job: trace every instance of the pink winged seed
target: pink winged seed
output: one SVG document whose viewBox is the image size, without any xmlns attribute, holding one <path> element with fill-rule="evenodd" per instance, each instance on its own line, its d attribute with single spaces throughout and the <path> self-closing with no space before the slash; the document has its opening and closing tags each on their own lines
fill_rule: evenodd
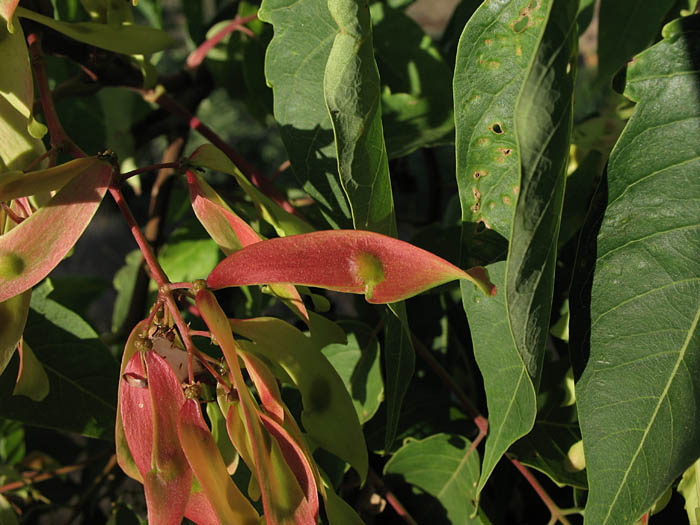
<svg viewBox="0 0 700 525">
<path fill-rule="evenodd" d="M 489 280 L 485 268 L 477 267 L 464 271 L 435 255 L 403 241 L 376 233 L 356 230 L 331 230 L 271 239 L 248 246 L 232 254 L 217 265 L 208 277 L 207 284 L 214 289 L 235 286 L 284 282 L 319 287 L 342 292 L 364 294 L 370 303 L 391 303 L 411 297 L 431 288 L 456 279 L 469 279 L 487 295 L 495 295 L 497 289 Z"/>
</svg>

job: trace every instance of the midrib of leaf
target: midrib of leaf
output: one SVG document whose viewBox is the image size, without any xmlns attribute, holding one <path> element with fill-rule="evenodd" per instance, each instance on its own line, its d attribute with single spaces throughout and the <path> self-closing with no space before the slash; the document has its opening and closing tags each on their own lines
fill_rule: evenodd
<svg viewBox="0 0 700 525">
<path fill-rule="evenodd" d="M 448 478 L 436 497 L 439 499 L 443 496 L 445 492 L 449 487 L 456 479 L 461 470 L 464 468 L 470 455 L 471 454 L 465 453 L 459 463 L 456 469 L 452 473 L 450 477 Z"/>
<path fill-rule="evenodd" d="M 667 395 L 672 382 L 675 377 L 679 367 L 684 358 L 686 351 L 697 328 L 700 317 L 700 302 L 699 304 L 693 322 L 692 322 L 683 345 L 680 350 L 678 358 L 659 398 L 655 408 L 651 415 L 649 422 L 645 429 L 638 446 L 630 461 L 616 492 L 605 516 L 604 521 L 607 522 L 621 492 L 626 482 L 630 472 L 638 457 L 646 440 L 648 433 L 654 422 L 661 406 Z M 672 406 L 669 399 L 669 407 Z"/>
</svg>

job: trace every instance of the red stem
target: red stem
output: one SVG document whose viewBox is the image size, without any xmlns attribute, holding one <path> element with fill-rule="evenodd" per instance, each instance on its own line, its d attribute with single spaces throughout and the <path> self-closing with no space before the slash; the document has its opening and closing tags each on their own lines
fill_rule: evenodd
<svg viewBox="0 0 700 525">
<path fill-rule="evenodd" d="M 85 153 L 70 139 L 63 128 L 58 117 L 48 83 L 48 77 L 42 51 L 40 37 L 35 33 L 30 33 L 27 37 L 31 59 L 31 64 L 33 68 L 37 83 L 37 87 L 44 116 L 50 135 L 50 143 L 53 149 L 66 148 L 73 157 L 86 157 Z"/>
<path fill-rule="evenodd" d="M 553 518 L 565 525 L 570 525 L 570 523 L 559 508 L 549 496 L 545 489 L 540 484 L 531 472 L 517 460 L 506 454 L 506 456 L 532 487 L 549 510 Z"/>
<path fill-rule="evenodd" d="M 297 214 L 296 210 L 277 190 L 268 179 L 264 177 L 210 128 L 203 123 L 183 106 L 166 94 L 162 93 L 157 95 L 153 101 L 162 108 L 188 122 L 190 128 L 195 130 L 226 154 L 229 158 L 254 185 L 289 213 Z M 142 92 L 146 98 L 148 93 Z"/>
<path fill-rule="evenodd" d="M 201 44 L 188 56 L 186 64 L 189 69 L 193 70 L 199 67 L 210 50 L 214 47 L 227 35 L 236 30 L 240 30 L 252 37 L 255 35 L 248 29 L 242 25 L 257 18 L 257 13 L 243 18 L 237 17 L 234 19 L 212 37 Z"/>
<path fill-rule="evenodd" d="M 410 525 L 418 525 L 415 520 L 403 505 L 390 490 L 387 489 L 384 483 L 374 471 L 371 468 L 368 472 L 369 477 L 375 486 L 383 495 L 389 504 L 404 522 Z"/>
<path fill-rule="evenodd" d="M 20 224 L 25 218 L 18 215 L 4 202 L 0 203 L 0 204 L 2 208 L 12 221 L 16 224 Z"/>
</svg>

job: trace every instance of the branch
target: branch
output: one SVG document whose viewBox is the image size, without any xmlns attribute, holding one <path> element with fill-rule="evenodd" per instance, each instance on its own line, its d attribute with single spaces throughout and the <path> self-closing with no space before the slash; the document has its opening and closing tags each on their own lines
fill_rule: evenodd
<svg viewBox="0 0 700 525">
<path fill-rule="evenodd" d="M 232 32 L 236 30 L 242 31 L 249 36 L 253 37 L 254 33 L 244 26 L 244 24 L 256 19 L 258 13 L 241 18 L 236 17 L 222 29 L 195 49 L 188 57 L 186 63 L 188 68 L 193 70 L 199 67 L 210 50 L 216 46 L 220 41 Z"/>
</svg>

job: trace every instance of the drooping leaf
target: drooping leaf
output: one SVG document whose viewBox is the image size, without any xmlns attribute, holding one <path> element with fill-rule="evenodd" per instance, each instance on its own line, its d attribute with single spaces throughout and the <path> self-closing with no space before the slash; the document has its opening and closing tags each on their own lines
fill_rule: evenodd
<svg viewBox="0 0 700 525">
<path fill-rule="evenodd" d="M 188 399 L 181 408 L 177 423 L 177 429 L 179 437 L 188 460 L 208 499 L 211 503 L 221 523 L 233 523 L 245 525 L 257 525 L 259 521 L 259 516 L 252 505 L 238 489 L 233 482 L 227 471 L 223 460 L 209 429 L 204 421 L 199 403 L 193 399 Z"/>
<path fill-rule="evenodd" d="M 483 2 L 470 19 L 462 32 L 457 50 L 453 88 L 454 92 L 456 168 L 463 222 L 474 223 L 481 221 L 506 238 L 510 238 L 514 211 L 520 185 L 520 148 L 516 134 L 515 115 L 520 92 L 525 84 L 544 31 L 552 1 L 548 0 L 534 4 L 528 0 L 516 0 L 509 2 Z M 527 122 L 518 121 L 518 126 L 527 126 Z"/>
<path fill-rule="evenodd" d="M 318 508 L 311 508 L 296 479 L 283 458 L 279 446 L 262 424 L 256 403 L 244 381 L 238 361 L 238 345 L 235 341 L 228 320 L 211 291 L 205 289 L 198 292 L 196 296 L 196 304 L 213 335 L 221 347 L 229 367 L 230 376 L 239 398 L 247 435 L 251 445 L 255 468 L 262 496 L 264 512 L 267 520 L 274 524 L 300 523 L 306 525 L 315 523 Z M 235 408 L 232 404 L 227 413 L 227 419 L 234 419 L 230 410 Z M 240 446 L 238 440 L 232 440 L 235 445 Z"/>
<path fill-rule="evenodd" d="M 245 177 L 235 165 L 221 150 L 210 144 L 203 144 L 189 157 L 189 162 L 194 166 L 203 167 L 225 173 L 233 176 L 241 187 L 253 201 L 261 214 L 262 218 L 272 226 L 280 236 L 290 235 L 310 232 L 314 229 L 301 218 L 286 211 L 271 199 L 265 195 L 249 181 Z"/>
<path fill-rule="evenodd" d="M 602 0 L 600 4 L 599 17 L 598 40 L 597 47 L 599 60 L 598 65 L 598 82 L 608 82 L 618 70 L 624 66 L 626 62 L 653 42 L 659 31 L 665 15 L 674 4 L 675 0 L 659 0 L 646 4 L 641 4 L 633 0 Z"/>
<path fill-rule="evenodd" d="M 696 176 L 700 155 L 700 105 L 697 94 L 698 65 L 697 52 L 700 41 L 700 16 L 693 16 L 670 23 L 663 30 L 664 40 L 637 56 L 628 68 L 625 95 L 638 105 L 611 155 L 607 173 L 607 206 L 598 237 L 590 313 L 590 355 L 572 355 L 584 368 L 575 388 L 590 488 L 586 510 L 586 524 L 632 523 L 652 506 L 664 490 L 700 455 L 700 401 L 699 336 L 700 258 L 696 257 L 700 238 L 700 185 Z M 572 309 L 572 317 L 581 313 Z"/>
<path fill-rule="evenodd" d="M 303 188 L 317 203 L 332 226 L 349 227 L 351 213 L 337 173 L 336 151 L 330 116 L 325 102 L 323 80 L 327 61 L 337 30 L 337 26 L 330 13 L 326 2 L 309 1 L 293 2 L 286 0 L 263 0 L 258 15 L 260 19 L 273 25 L 275 34 L 268 47 L 265 63 L 265 74 L 268 84 L 273 88 L 274 114 L 294 172 Z"/>
<path fill-rule="evenodd" d="M 143 261 L 143 257 L 140 250 L 133 250 L 126 255 L 124 265 L 114 275 L 113 281 L 113 286 L 117 293 L 113 308 L 112 319 L 112 330 L 115 334 L 122 328 L 128 316 L 132 301 L 140 268 Z"/>
<path fill-rule="evenodd" d="M 29 196 L 39 193 L 58 190 L 75 177 L 98 166 L 101 161 L 96 157 L 86 157 L 72 160 L 51 168 L 25 173 L 21 171 L 13 171 L 5 173 L 0 178 L 0 201 L 7 201 L 20 197 Z"/>
<path fill-rule="evenodd" d="M 409 440 L 392 457 L 384 468 L 384 474 L 402 476 L 406 482 L 417 487 L 438 499 L 444 508 L 450 523 L 459 524 L 479 524 L 483 523 L 479 515 L 472 517 L 478 511 L 475 502 L 475 485 L 479 477 L 479 457 L 475 450 L 467 455 L 471 442 L 459 435 L 437 434 L 422 440 Z"/>
<path fill-rule="evenodd" d="M 43 207 L 10 231 L 0 237 L 0 302 L 27 290 L 44 278 L 63 258 L 73 246 L 89 223 L 97 209 L 107 189 L 112 173 L 112 167 L 101 161 L 84 172 L 67 184 Z"/>
<path fill-rule="evenodd" d="M 49 394 L 49 381 L 46 372 L 27 342 L 23 340 L 18 349 L 20 360 L 18 376 L 15 387 L 13 391 L 13 395 L 23 395 L 35 401 L 40 402 Z"/>
<path fill-rule="evenodd" d="M 387 235 L 396 235 L 392 192 L 382 126 L 379 75 L 374 57 L 369 4 L 355 0 L 328 0 L 328 8 L 338 27 L 328 58 L 323 79 L 325 100 L 331 117 L 337 154 L 339 176 L 350 206 L 355 229 L 375 231 Z"/>
<path fill-rule="evenodd" d="M 30 306 L 31 290 L 27 291 L 4 301 L 0 303 L 0 374 L 4 371 L 15 350 L 24 330 Z"/>
<path fill-rule="evenodd" d="M 352 399 L 361 424 L 371 419 L 379 408 L 384 396 L 384 388 L 381 374 L 379 342 L 369 326 L 361 323 L 348 321 L 341 325 L 347 332 L 347 343 L 343 344 L 336 343 L 328 345 L 323 348 L 323 353 L 341 377 Z"/>
<path fill-rule="evenodd" d="M 503 455 L 514 442 L 532 429 L 537 412 L 536 390 L 521 356 L 517 349 L 508 319 L 505 294 L 498 294 L 492 298 L 486 298 L 465 283 L 462 287 L 462 301 L 468 318 L 476 362 L 483 377 L 488 409 L 489 427 L 476 495 L 480 494 L 491 474 Z M 502 261 L 487 266 L 489 274 L 496 286 L 502 289 L 505 283 L 506 262 Z"/>
<path fill-rule="evenodd" d="M 126 439 L 144 483 L 149 522 L 167 524 L 180 522 L 184 515 L 192 486 L 192 471 L 181 448 L 177 432 L 178 415 L 185 400 L 180 383 L 167 362 L 153 350 L 142 353 L 135 353 L 127 364 L 120 391 L 120 409 Z"/>
<path fill-rule="evenodd" d="M 96 332 L 79 316 L 50 298 L 51 286 L 48 281 L 33 290 L 30 309 L 24 337 L 44 367 L 49 378 L 50 393 L 40 404 L 22 396 L 12 396 L 18 369 L 18 358 L 14 359 L 0 378 L 0 416 L 21 421 L 38 426 L 72 432 L 103 439 L 111 439 L 114 429 L 118 371 L 119 367 L 106 346 L 99 340 Z"/>
<path fill-rule="evenodd" d="M 174 42 L 168 33 L 152 27 L 132 24 L 117 25 L 86 22 L 69 23 L 53 19 L 19 6 L 15 11 L 18 16 L 29 19 L 49 27 L 74 39 L 107 50 L 130 55 L 139 54 L 149 54 L 161 51 L 171 46 Z"/>
<path fill-rule="evenodd" d="M 407 155 L 419 148 L 452 142 L 454 129 L 451 89 L 451 71 L 430 38 L 418 24 L 401 9 L 394 9 L 382 3 L 374 3 L 370 6 L 373 25 L 372 30 L 375 56 L 382 84 L 381 100 L 382 120 L 388 158 L 394 158 Z"/>
<path fill-rule="evenodd" d="M 252 341 L 253 345 L 245 345 L 249 350 L 264 356 L 267 360 L 280 366 L 289 376 L 301 392 L 303 406 L 302 421 L 307 432 L 325 449 L 350 463 L 364 480 L 367 472 L 367 452 L 356 412 L 349 395 L 336 371 L 323 355 L 312 331 L 311 337 L 306 336 L 292 325 L 275 318 L 256 318 L 245 320 L 229 320 L 234 331 Z M 334 421 L 333 426 L 326 423 L 330 420 Z"/>
<path fill-rule="evenodd" d="M 115 425 L 115 435 L 116 457 L 118 463 L 121 468 L 127 475 L 140 482 L 143 483 L 143 479 L 128 444 L 124 430 L 121 413 L 121 407 L 122 389 L 126 388 L 127 382 L 121 380 L 125 371 L 127 365 L 133 356 L 140 348 L 145 348 L 144 343 L 146 339 L 146 332 L 149 326 L 148 320 L 144 319 L 138 323 L 132 330 L 127 340 L 122 356 L 119 373 L 119 380 L 117 400 L 117 411 Z"/>
<path fill-rule="evenodd" d="M 207 279 L 208 285 L 215 289 L 231 286 L 285 282 L 325 288 L 342 292 L 364 294 L 369 302 L 386 303 L 399 301 L 446 282 L 457 279 L 468 279 L 489 296 L 496 292 L 483 268 L 477 267 L 464 271 L 436 256 L 400 240 L 372 232 L 352 230 L 330 230 L 282 238 L 275 238 L 251 245 L 229 256 L 214 269 Z"/>
<path fill-rule="evenodd" d="M 8 30 L 12 31 L 13 27 L 12 20 L 14 12 L 20 0 L 0 0 L 0 16 L 6 21 Z"/>
<path fill-rule="evenodd" d="M 516 117 L 521 170 L 519 197 L 516 204 L 507 262 L 505 292 L 510 325 L 517 348 L 534 383 L 538 385 L 546 339 L 548 334 L 557 254 L 557 245 L 562 209 L 573 114 L 572 99 L 576 66 L 576 4 L 569 2 L 553 2 L 545 30 L 517 104 Z"/>
<path fill-rule="evenodd" d="M 261 241 L 262 237 L 256 232 L 232 210 L 218 194 L 196 173 L 188 170 L 187 175 L 190 192 L 192 207 L 197 217 L 212 238 L 227 256 L 245 246 Z M 299 294 L 292 285 L 285 284 L 271 285 L 271 292 L 286 304 L 308 324 L 308 313 Z"/>
</svg>

